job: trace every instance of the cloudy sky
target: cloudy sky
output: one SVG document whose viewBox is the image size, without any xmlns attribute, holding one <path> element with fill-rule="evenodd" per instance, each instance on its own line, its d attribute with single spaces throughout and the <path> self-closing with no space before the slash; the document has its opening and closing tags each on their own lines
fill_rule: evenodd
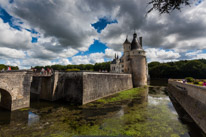
<svg viewBox="0 0 206 137">
<path fill-rule="evenodd" d="M 146 16 L 146 13 L 150 7 L 147 4 L 148 0 L 65 0 L 0 0 L 0 64 L 17 65 L 22 69 L 38 65 L 47 65 L 60 64 L 64 65 L 71 64 L 85 64 L 108 61 L 112 60 L 116 52 L 119 56 L 122 54 L 122 44 L 128 34 L 130 42 L 135 28 L 138 36 L 143 36 L 143 46 L 147 53 L 148 62 L 155 61 L 165 62 L 186 59 L 206 58 L 206 1 L 193 0 L 191 6 L 185 7 L 180 11 L 174 11 L 170 14 L 160 15 L 155 10 Z"/>
</svg>

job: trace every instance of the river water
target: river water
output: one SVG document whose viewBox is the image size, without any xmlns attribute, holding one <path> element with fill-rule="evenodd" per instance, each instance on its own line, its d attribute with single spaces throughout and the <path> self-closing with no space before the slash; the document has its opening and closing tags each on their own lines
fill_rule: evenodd
<svg viewBox="0 0 206 137">
<path fill-rule="evenodd" d="M 205 136 L 203 133 L 194 123 L 184 111 L 177 103 L 171 101 L 167 93 L 166 83 L 165 81 L 151 80 L 150 86 L 142 88 L 129 90 L 130 91 L 124 91 L 120 93 L 82 106 L 75 106 L 75 104 L 69 104 L 66 102 L 60 101 L 56 102 L 36 101 L 31 102 L 31 107 L 28 109 L 22 109 L 14 112 L 10 112 L 0 109 L 0 137 L 19 136 L 53 136 L 51 137 L 60 136 L 89 135 L 98 135 L 117 136 L 121 135 L 145 137 L 179 137 L 198 137 Z M 177 110 L 174 108 L 173 103 L 174 103 Z"/>
</svg>

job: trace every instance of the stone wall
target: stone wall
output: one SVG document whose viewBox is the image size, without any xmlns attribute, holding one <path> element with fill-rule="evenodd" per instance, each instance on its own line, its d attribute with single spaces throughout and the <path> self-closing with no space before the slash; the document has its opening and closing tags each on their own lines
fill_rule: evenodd
<svg viewBox="0 0 206 137">
<path fill-rule="evenodd" d="M 54 81 L 53 83 L 53 79 L 54 80 L 53 76 L 33 76 L 33 80 L 31 84 L 31 99 L 37 98 L 51 101 L 53 100 L 52 95 Z"/>
<path fill-rule="evenodd" d="M 123 74 L 105 73 L 98 73 L 84 72 L 83 75 L 83 99 L 82 103 L 84 104 L 98 99 L 106 96 L 111 95 L 120 91 L 129 89 L 133 88 L 132 82 L 132 78 L 131 74 Z"/>
<path fill-rule="evenodd" d="M 183 83 L 172 80 L 169 80 L 168 88 L 169 94 L 171 94 L 185 110 L 192 118 L 201 129 L 206 133 L 206 121 L 205 116 L 206 118 L 206 101 L 205 103 L 206 95 L 206 88 L 204 87 L 197 86 Z"/>
<path fill-rule="evenodd" d="M 84 72 L 55 72 L 54 75 L 46 78 L 40 77 L 34 77 L 34 79 L 32 83 L 31 92 L 35 94 L 38 94 L 40 99 L 50 100 L 52 101 L 60 99 L 65 99 L 70 102 L 74 102 L 80 104 L 84 104 L 95 100 L 115 93 L 120 91 L 133 88 L 132 82 L 132 78 L 131 74 L 124 74 L 106 73 Z"/>
<path fill-rule="evenodd" d="M 186 94 L 197 100 L 203 103 L 204 104 L 206 104 L 206 87 L 193 85 L 191 84 L 189 84 L 178 82 L 174 80 L 169 80 L 169 84 L 170 84 L 179 89 L 183 91 L 184 93 L 184 91 L 188 93 Z"/>
<path fill-rule="evenodd" d="M 32 79 L 32 73 L 28 71 L 7 71 L 5 72 L 1 72 L 0 75 L 0 89 L 1 97 L 0 106 L 4 108 L 12 111 L 18 109 L 28 107 L 30 106 L 30 87 Z"/>
</svg>

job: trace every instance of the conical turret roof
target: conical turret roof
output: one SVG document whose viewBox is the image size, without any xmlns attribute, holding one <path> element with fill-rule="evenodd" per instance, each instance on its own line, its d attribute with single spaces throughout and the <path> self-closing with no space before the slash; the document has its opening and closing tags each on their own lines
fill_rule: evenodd
<svg viewBox="0 0 206 137">
<path fill-rule="evenodd" d="M 123 44 L 132 44 L 128 41 L 127 37 L 125 41 Z"/>
<path fill-rule="evenodd" d="M 133 35 L 133 39 L 131 45 L 131 50 L 136 49 L 141 49 L 142 48 L 137 39 L 137 34 L 135 32 Z"/>
</svg>

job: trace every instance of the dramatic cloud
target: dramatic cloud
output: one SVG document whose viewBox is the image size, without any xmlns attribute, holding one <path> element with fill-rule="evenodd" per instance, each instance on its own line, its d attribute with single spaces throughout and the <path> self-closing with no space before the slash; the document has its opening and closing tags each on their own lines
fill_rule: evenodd
<svg viewBox="0 0 206 137">
<path fill-rule="evenodd" d="M 24 30 L 20 31 L 10 27 L 8 23 L 4 23 L 2 19 L 0 17 L 0 39 L 1 37 L 0 43 L 0 47 L 4 47 L 16 49 L 21 49 L 25 50 L 31 48 L 31 42 L 32 38 L 30 33 L 28 31 Z"/>
<path fill-rule="evenodd" d="M 206 12 L 205 8 L 206 6 L 206 2 L 204 1 L 200 4 L 196 6 L 192 5 L 192 7 L 183 7 L 182 12 L 174 11 L 170 14 L 160 15 L 156 11 L 152 12 L 145 17 L 146 10 L 145 5 L 146 7 L 146 1 L 131 1 L 129 2 L 125 1 L 126 5 L 124 5 L 122 1 L 117 4 L 113 1 L 114 2 L 110 2 L 110 6 L 107 7 L 107 11 L 111 10 L 110 7 L 114 7 L 118 5 L 120 6 L 119 10 L 119 14 L 117 14 L 116 19 L 118 22 L 118 24 L 109 24 L 107 28 L 102 31 L 101 40 L 106 43 L 108 43 L 108 46 L 116 50 L 121 51 L 121 46 L 127 34 L 129 34 L 129 38 L 131 42 L 132 36 L 132 30 L 136 29 L 138 35 L 143 37 L 143 45 L 152 48 L 173 49 L 180 52 L 185 52 L 189 50 L 198 49 L 205 49 L 206 47 L 205 43 L 206 31 Z"/>
<path fill-rule="evenodd" d="M 11 3 L 6 0 L 0 0 L 0 6 L 8 12 L 13 17 L 11 21 L 14 25 L 19 26 L 20 29 L 13 28 L 7 23 L 3 22 L 0 17 L 0 57 L 9 64 L 10 63 L 20 64 L 22 67 L 26 67 L 38 65 L 51 65 L 55 63 L 66 64 L 83 64 L 101 62 L 105 61 L 105 59 L 112 59 L 116 52 L 119 56 L 123 50 L 122 45 L 127 35 L 130 42 L 132 40 L 134 28 L 138 36 L 143 36 L 143 47 L 147 50 L 147 55 L 150 61 L 164 61 L 194 58 L 205 58 L 205 54 L 202 50 L 206 49 L 206 17 L 206 1 L 203 1 L 199 4 L 192 4 L 191 7 L 184 7 L 181 12 L 177 11 L 174 11 L 170 14 L 161 15 L 157 12 L 154 11 L 146 16 L 146 13 L 149 8 L 147 5 L 148 1 L 142 0 L 132 0 L 128 1 L 124 0 L 66 0 L 49 0 L 45 1 L 39 0 L 15 0 Z M 108 48 L 96 53 L 81 55 L 83 56 L 75 55 L 79 52 L 83 53 L 88 50 L 94 39 L 98 40 L 102 43 L 105 43 Z M 99 33 L 95 30 L 91 24 L 98 22 L 102 17 L 109 22 L 115 21 L 117 23 L 109 24 Z M 34 43 L 32 43 L 32 36 L 38 40 Z M 198 51 L 202 51 L 197 55 L 191 55 Z M 18 59 L 13 62 L 12 59 Z"/>
<path fill-rule="evenodd" d="M 72 0 L 67 1 L 61 0 L 55 1 L 51 0 L 47 1 L 35 0 L 27 1 L 29 0 L 23 0 L 19 1 L 14 1 L 11 5 L 9 9 L 8 9 L 11 14 L 22 19 L 24 22 L 37 30 L 41 33 L 43 33 L 45 37 L 55 37 L 61 45 L 58 46 L 74 48 L 82 51 L 86 51 L 91 44 L 93 43 L 93 39 L 96 37 L 97 33 L 95 29 L 91 25 L 91 23 L 97 21 L 97 18 L 92 14 L 91 10 L 88 5 L 82 6 L 84 2 L 78 1 L 70 1 Z"/>
<path fill-rule="evenodd" d="M 50 42 L 41 41 L 35 44 L 34 45 L 30 51 L 28 51 L 28 55 L 33 58 L 46 59 L 46 60 L 48 59 L 52 60 L 53 59 L 62 58 L 66 58 L 71 57 L 76 54 L 78 53 L 78 51 L 74 49 L 70 48 L 60 48 L 59 44 L 55 43 L 57 42 L 48 41 Z"/>
</svg>

